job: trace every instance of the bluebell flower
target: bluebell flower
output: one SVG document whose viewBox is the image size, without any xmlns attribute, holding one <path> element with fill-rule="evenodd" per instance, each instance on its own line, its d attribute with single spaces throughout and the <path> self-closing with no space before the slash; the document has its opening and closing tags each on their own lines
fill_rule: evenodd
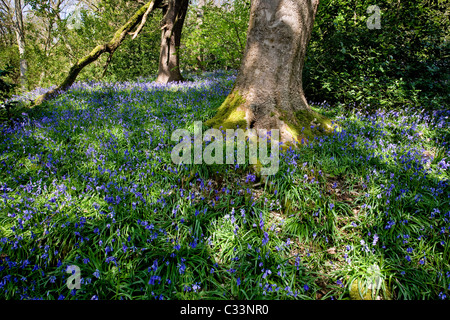
<svg viewBox="0 0 450 320">
<path fill-rule="evenodd" d="M 269 240 L 269 236 L 267 232 L 264 232 L 264 237 L 262 241 L 262 245 L 265 246 L 267 244 Z"/>
</svg>

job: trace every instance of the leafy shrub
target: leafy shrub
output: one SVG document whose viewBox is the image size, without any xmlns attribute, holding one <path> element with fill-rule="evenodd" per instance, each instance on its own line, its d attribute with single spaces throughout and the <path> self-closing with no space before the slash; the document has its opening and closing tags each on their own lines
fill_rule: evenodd
<svg viewBox="0 0 450 320">
<path fill-rule="evenodd" d="M 3 101 L 10 97 L 13 89 L 15 86 L 14 84 L 10 82 L 7 78 L 8 77 L 13 73 L 14 69 L 13 67 L 8 65 L 4 70 L 0 69 L 0 101 Z"/>
<path fill-rule="evenodd" d="M 377 4 L 381 11 L 381 29 L 368 29 L 366 21 L 373 13 L 367 13 L 367 8 L 374 3 L 367 1 L 355 1 L 322 1 L 319 7 L 305 65 L 304 75 L 305 91 L 308 98 L 317 101 L 339 102 L 345 105 L 353 101 L 357 105 L 376 107 L 398 107 L 406 104 L 421 105 L 425 107 L 440 107 L 448 102 L 449 61 L 448 56 L 448 33 L 449 23 L 445 16 L 445 5 L 441 2 L 431 5 L 419 0 L 406 2 L 378 1 Z"/>
</svg>

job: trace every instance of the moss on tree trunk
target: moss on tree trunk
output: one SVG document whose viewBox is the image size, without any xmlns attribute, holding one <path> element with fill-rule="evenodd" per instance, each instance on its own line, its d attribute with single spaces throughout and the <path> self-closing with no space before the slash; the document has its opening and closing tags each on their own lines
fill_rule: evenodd
<svg viewBox="0 0 450 320">
<path fill-rule="evenodd" d="M 245 118 L 245 110 L 241 110 L 241 106 L 246 102 L 241 96 L 238 91 L 234 91 L 233 93 L 228 96 L 224 102 L 219 108 L 215 117 L 209 120 L 204 124 L 215 128 L 230 129 L 239 127 L 245 129 L 247 126 L 247 122 Z"/>
</svg>

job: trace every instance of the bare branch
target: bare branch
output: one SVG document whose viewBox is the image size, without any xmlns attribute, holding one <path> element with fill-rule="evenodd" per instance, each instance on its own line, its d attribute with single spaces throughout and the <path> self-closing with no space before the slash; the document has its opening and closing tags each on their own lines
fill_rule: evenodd
<svg viewBox="0 0 450 320">
<path fill-rule="evenodd" d="M 93 49 L 90 53 L 77 61 L 71 68 L 64 81 L 55 89 L 51 90 L 37 98 L 34 102 L 33 107 L 41 104 L 41 103 L 58 95 L 63 91 L 70 87 L 75 81 L 78 75 L 84 67 L 95 61 L 105 52 L 110 53 L 110 60 L 114 52 L 121 44 L 130 31 L 136 27 L 142 20 L 149 7 L 156 8 L 155 4 L 159 4 L 162 0 L 152 0 L 154 1 L 148 2 L 137 11 L 123 26 L 118 29 L 110 41 L 102 45 L 99 45 Z"/>
<path fill-rule="evenodd" d="M 152 12 L 154 8 L 154 2 L 152 2 L 152 3 L 147 9 L 147 10 L 144 15 L 141 21 L 141 22 L 137 28 L 134 32 L 133 35 L 132 40 L 134 40 L 140 32 L 145 24 L 147 20 L 147 18 L 150 12 Z"/>
</svg>

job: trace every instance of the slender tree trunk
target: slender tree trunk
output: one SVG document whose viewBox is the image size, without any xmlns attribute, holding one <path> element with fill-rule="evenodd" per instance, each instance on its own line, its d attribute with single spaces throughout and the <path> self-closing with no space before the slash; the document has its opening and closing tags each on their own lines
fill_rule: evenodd
<svg viewBox="0 0 450 320">
<path fill-rule="evenodd" d="M 20 76 L 19 80 L 21 85 L 21 88 L 24 92 L 27 88 L 27 71 L 28 67 L 27 60 L 25 54 L 26 54 L 25 43 L 25 37 L 23 21 L 22 10 L 22 5 L 21 0 L 15 0 L 15 25 L 14 29 L 16 34 L 17 43 L 18 43 L 20 62 Z"/>
<path fill-rule="evenodd" d="M 167 83 L 177 81 L 182 81 L 183 79 L 180 72 L 179 63 L 179 56 L 178 51 L 180 44 L 182 29 L 188 8 L 189 0 L 169 0 L 167 6 L 163 8 L 164 17 L 161 23 L 162 27 L 161 45 L 158 74 L 156 81 L 160 83 Z"/>
<path fill-rule="evenodd" d="M 42 87 L 42 83 L 45 76 L 45 70 L 41 71 L 39 78 L 38 87 Z"/>
<path fill-rule="evenodd" d="M 203 22 L 204 11 L 204 7 L 206 4 L 206 0 L 198 0 L 197 17 L 197 24 L 195 28 L 200 29 Z M 204 48 L 200 46 L 199 50 L 199 54 L 196 58 L 198 67 L 199 70 L 204 71 L 206 70 L 204 62 Z"/>
<path fill-rule="evenodd" d="M 206 123 L 215 127 L 231 128 L 236 126 L 270 130 L 279 128 L 281 141 L 299 141 L 310 138 L 315 135 L 318 127 L 330 130 L 331 126 L 328 120 L 311 110 L 304 95 L 302 81 L 302 73 L 306 52 L 319 2 L 318 0 L 252 0 L 246 47 L 239 72 L 233 90 L 219 109 L 215 117 Z"/>
</svg>

